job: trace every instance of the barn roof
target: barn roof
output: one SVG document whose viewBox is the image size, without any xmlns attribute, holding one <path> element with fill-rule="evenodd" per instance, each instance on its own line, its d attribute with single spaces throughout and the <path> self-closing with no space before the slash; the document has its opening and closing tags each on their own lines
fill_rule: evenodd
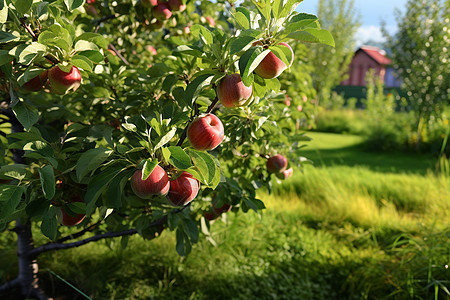
<svg viewBox="0 0 450 300">
<path fill-rule="evenodd" d="M 391 60 L 385 56 L 385 51 L 373 46 L 361 46 L 357 51 L 357 52 L 362 51 L 365 53 L 379 64 L 382 65 L 387 65 L 391 64 Z"/>
</svg>

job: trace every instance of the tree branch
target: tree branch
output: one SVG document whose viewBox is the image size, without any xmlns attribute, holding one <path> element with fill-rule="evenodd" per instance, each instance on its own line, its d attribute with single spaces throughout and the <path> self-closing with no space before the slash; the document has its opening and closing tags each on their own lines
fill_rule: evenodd
<svg viewBox="0 0 450 300">
<path fill-rule="evenodd" d="M 3 293 L 4 293 L 11 290 L 15 288 L 19 288 L 20 286 L 20 280 L 18 277 L 12 280 L 7 282 L 0 286 L 0 296 L 2 292 Z"/>
<path fill-rule="evenodd" d="M 99 19 L 94 22 L 96 27 L 94 31 L 96 33 L 97 33 L 100 27 L 101 23 L 102 23 L 109 20 L 114 19 L 120 16 L 119 14 L 114 14 L 112 15 L 106 16 Z"/>
<path fill-rule="evenodd" d="M 109 49 L 115 52 L 118 57 L 120 58 L 125 65 L 129 65 L 129 63 L 119 52 L 115 47 L 113 44 L 109 44 L 108 46 L 108 50 Z"/>
<path fill-rule="evenodd" d="M 42 253 L 50 251 L 57 250 L 68 249 L 77 247 L 96 241 L 103 239 L 124 236 L 133 235 L 137 233 L 137 229 L 131 229 L 117 232 L 109 232 L 74 242 L 65 244 L 63 243 L 54 243 L 48 244 L 41 246 L 35 248 L 28 253 L 28 256 L 35 257 Z"/>
<path fill-rule="evenodd" d="M 62 243 L 66 241 L 75 239 L 82 236 L 88 232 L 92 231 L 94 229 L 100 225 L 102 221 L 99 221 L 91 225 L 76 233 L 61 238 L 56 241 L 56 243 Z M 51 244 L 53 243 L 48 243 Z"/>
</svg>

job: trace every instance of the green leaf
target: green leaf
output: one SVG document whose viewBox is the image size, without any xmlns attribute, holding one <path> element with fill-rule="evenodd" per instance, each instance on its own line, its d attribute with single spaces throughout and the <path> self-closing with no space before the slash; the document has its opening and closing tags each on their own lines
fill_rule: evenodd
<svg viewBox="0 0 450 300">
<path fill-rule="evenodd" d="M 250 21 L 243 13 L 238 11 L 235 15 L 235 19 L 238 24 L 244 29 L 250 29 Z"/>
<path fill-rule="evenodd" d="M 76 41 L 80 40 L 84 40 L 92 42 L 99 46 L 100 48 L 107 49 L 109 44 L 105 37 L 104 38 L 101 34 L 89 32 L 86 32 L 77 37 Z"/>
<path fill-rule="evenodd" d="M 98 46 L 94 43 L 89 41 L 83 40 L 78 40 L 75 45 L 74 49 L 76 52 L 80 52 L 89 50 L 93 50 L 97 51 L 99 50 Z"/>
<path fill-rule="evenodd" d="M 19 40 L 20 38 L 20 36 L 17 36 L 9 32 L 0 31 L 0 43 L 6 43 Z"/>
<path fill-rule="evenodd" d="M 281 45 L 274 45 L 276 46 L 272 46 L 268 49 L 271 51 L 288 67 L 292 66 L 291 65 L 292 57 L 293 59 L 292 54 L 289 48 L 285 46 Z"/>
<path fill-rule="evenodd" d="M 109 184 L 118 174 L 125 169 L 118 167 L 111 167 L 107 168 L 91 179 L 88 185 L 87 191 L 85 195 L 85 201 L 87 204 L 86 213 L 89 217 L 95 209 L 96 201 Z"/>
<path fill-rule="evenodd" d="M 26 177 L 27 173 L 27 165 L 21 164 L 16 164 L 12 165 L 5 165 L 0 167 L 0 175 L 6 176 L 12 178 L 19 180 L 23 180 Z M 1 199 L 1 194 L 0 197 Z"/>
<path fill-rule="evenodd" d="M 192 247 L 189 238 L 185 232 L 182 228 L 177 228 L 176 233 L 176 249 L 177 253 L 181 256 L 185 256 L 191 252 Z"/>
<path fill-rule="evenodd" d="M 176 128 L 175 126 L 171 128 L 171 130 L 162 137 L 161 138 L 159 142 L 155 145 L 154 150 L 156 150 L 160 148 L 166 144 L 175 136 L 177 130 L 177 126 Z"/>
<path fill-rule="evenodd" d="M 36 14 L 39 19 L 44 16 L 48 14 L 48 7 L 49 3 L 47 2 L 40 2 L 37 6 L 36 10 Z"/>
<path fill-rule="evenodd" d="M 185 96 L 185 101 L 188 103 L 193 103 L 200 93 L 204 87 L 205 87 L 211 84 L 211 81 L 215 75 L 214 73 L 209 73 L 198 76 L 192 82 L 190 82 L 186 89 Z"/>
<path fill-rule="evenodd" d="M 256 37 L 250 36 L 239 36 L 232 42 L 231 43 L 230 50 L 230 54 L 232 55 L 237 53 L 241 51 L 250 44 L 257 39 L 254 38 Z"/>
<path fill-rule="evenodd" d="M 64 205 L 67 206 L 68 210 L 66 210 L 66 212 L 71 213 L 75 214 L 73 215 L 80 214 L 85 214 L 86 210 L 86 203 L 84 202 L 71 202 L 73 203 L 68 203 Z"/>
<path fill-rule="evenodd" d="M 50 200 L 54 198 L 55 192 L 55 179 L 54 174 L 53 167 L 49 165 L 47 165 L 42 168 L 38 169 L 39 174 L 40 176 L 40 180 L 43 192 L 45 198 Z"/>
<path fill-rule="evenodd" d="M 211 32 L 205 27 L 201 25 L 197 24 L 196 24 L 192 26 L 191 27 L 191 33 L 196 37 L 202 40 L 206 45 L 211 44 L 213 44 L 213 36 Z"/>
<path fill-rule="evenodd" d="M 214 159 L 209 153 L 192 149 L 188 149 L 187 152 L 190 156 L 194 165 L 197 169 L 201 178 L 197 178 L 204 184 L 211 186 L 216 176 L 216 173 L 221 171 L 220 170 L 215 163 Z"/>
<path fill-rule="evenodd" d="M 183 219 L 183 228 L 187 236 L 188 235 L 190 237 L 190 241 L 194 243 L 197 243 L 199 239 L 199 232 L 198 227 L 196 222 L 190 219 Z"/>
<path fill-rule="evenodd" d="M 48 218 L 44 218 L 41 224 L 41 232 L 47 237 L 52 240 L 55 240 L 57 235 L 57 226 L 58 222 L 57 221 L 56 216 L 55 216 Z"/>
<path fill-rule="evenodd" d="M 76 55 L 72 57 L 71 63 L 77 67 L 82 69 L 86 71 L 92 72 L 93 64 L 90 59 L 89 60 L 86 56 L 80 55 Z"/>
<path fill-rule="evenodd" d="M 18 53 L 16 53 L 16 59 L 17 57 L 19 63 L 21 64 L 28 65 L 32 63 L 37 57 L 43 57 L 43 56 L 46 52 L 46 46 L 42 44 L 35 42 L 33 42 L 33 43 L 20 50 L 22 50 Z"/>
<path fill-rule="evenodd" d="M 5 0 L 0 0 L 0 23 L 2 23 L 2 24 L 6 22 L 8 17 L 8 7 L 5 2 Z"/>
<path fill-rule="evenodd" d="M 38 110 L 34 107 L 24 103 L 25 102 L 19 102 L 14 106 L 13 110 L 17 118 L 22 125 L 26 130 L 29 130 L 39 119 L 39 114 Z"/>
<path fill-rule="evenodd" d="M 266 49 L 264 51 L 262 47 L 252 47 L 243 54 L 239 60 L 239 64 L 240 74 L 244 85 L 249 86 L 252 84 L 253 77 L 249 75 L 251 75 L 254 70 L 270 51 L 270 50 Z"/>
<path fill-rule="evenodd" d="M 105 148 L 100 147 L 98 148 L 91 149 L 83 153 L 80 157 L 77 162 L 76 171 L 77 179 L 80 181 L 86 175 L 90 172 L 96 169 L 102 163 L 106 160 L 113 151 Z"/>
<path fill-rule="evenodd" d="M 14 56 L 10 54 L 8 50 L 0 50 L 0 66 L 7 64 L 14 60 Z"/>
<path fill-rule="evenodd" d="M 14 0 L 13 3 L 14 6 L 19 13 L 20 14 L 22 15 L 28 13 L 32 5 L 33 1 L 34 0 Z"/>
<path fill-rule="evenodd" d="M 199 47 L 192 45 L 180 45 L 174 50 L 177 52 L 179 52 L 185 54 L 190 55 L 201 58 L 201 57 L 205 56 L 205 54 L 203 50 Z"/>
<path fill-rule="evenodd" d="M 5 220 L 14 213 L 21 200 L 23 192 L 23 189 L 17 186 L 9 185 L 0 185 L 0 222 Z"/>
<path fill-rule="evenodd" d="M 171 93 L 172 90 L 175 86 L 178 81 L 178 76 L 177 76 L 174 74 L 169 74 L 165 79 L 163 82 L 162 86 L 163 90 L 167 93 Z"/>
<path fill-rule="evenodd" d="M 111 182 L 108 187 L 105 203 L 106 207 L 111 208 L 119 209 L 122 205 L 122 197 L 124 188 L 127 183 L 129 178 L 131 177 L 135 170 L 126 170 L 128 171 L 122 172 L 115 177 Z"/>
<path fill-rule="evenodd" d="M 177 146 L 171 146 L 167 148 L 170 152 L 170 163 L 176 167 L 177 169 L 184 170 L 190 168 L 192 165 L 191 160 L 189 156 L 181 147 Z"/>
<path fill-rule="evenodd" d="M 153 160 L 150 158 L 146 160 L 143 166 L 141 180 L 145 181 L 151 174 L 158 164 L 158 160 Z"/>
<path fill-rule="evenodd" d="M 67 41 L 62 37 L 57 34 L 56 33 L 49 30 L 48 30 L 41 32 L 41 33 L 38 38 L 38 42 L 44 45 L 51 46 L 55 46 L 64 50 L 67 52 L 70 50 L 71 45 L 69 45 Z"/>
<path fill-rule="evenodd" d="M 66 5 L 67 9 L 71 12 L 76 9 L 83 5 L 84 1 L 85 0 L 64 0 L 64 2 Z"/>
<path fill-rule="evenodd" d="M 288 35 L 288 38 L 292 38 L 303 42 L 318 43 L 319 43 L 335 47 L 335 44 L 333 36 L 326 30 L 325 29 L 311 28 L 305 28 L 305 29 L 301 31 L 297 31 L 293 32 Z"/>
</svg>

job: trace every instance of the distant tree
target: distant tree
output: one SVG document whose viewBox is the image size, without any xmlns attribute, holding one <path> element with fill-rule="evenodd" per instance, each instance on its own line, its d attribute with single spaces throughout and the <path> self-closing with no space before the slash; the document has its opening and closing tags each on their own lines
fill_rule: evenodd
<svg viewBox="0 0 450 300">
<path fill-rule="evenodd" d="M 403 87 L 406 91 L 416 115 L 418 138 L 417 146 L 421 144 L 421 134 L 423 126 L 429 121 L 431 116 L 440 114 L 444 105 L 450 105 L 450 59 L 449 55 L 450 9 L 450 0 L 408 0 L 406 12 L 402 17 L 400 11 L 396 11 L 398 22 L 398 30 L 396 34 L 391 36 L 384 27 L 383 32 L 387 39 L 386 45 L 392 53 L 392 57 L 395 71 L 403 81 Z"/>
<path fill-rule="evenodd" d="M 325 107 L 330 97 L 331 89 L 345 79 L 349 65 L 353 56 L 355 44 L 355 34 L 360 25 L 359 16 L 355 9 L 354 0 L 320 0 L 317 13 L 321 24 L 331 32 L 335 39 L 335 48 L 326 46 L 321 48 L 311 45 L 310 62 L 314 69 L 312 73 L 313 85 L 317 92 L 317 105 L 320 101 Z"/>
</svg>

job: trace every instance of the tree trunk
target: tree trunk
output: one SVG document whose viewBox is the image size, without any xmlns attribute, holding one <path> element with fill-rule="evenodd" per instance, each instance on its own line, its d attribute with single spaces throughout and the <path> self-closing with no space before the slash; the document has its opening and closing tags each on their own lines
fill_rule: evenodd
<svg viewBox="0 0 450 300">
<path fill-rule="evenodd" d="M 21 293 L 24 298 L 28 298 L 32 297 L 38 299 L 49 299 L 39 287 L 37 274 L 38 272 L 38 265 L 35 257 L 30 256 L 30 251 L 34 249 L 34 243 L 31 230 L 31 223 L 28 221 L 23 225 L 19 219 L 16 223 L 15 231 L 17 235 L 17 241 L 18 251 L 17 253 L 19 270 L 19 274 L 17 279 L 20 286 Z"/>
</svg>

